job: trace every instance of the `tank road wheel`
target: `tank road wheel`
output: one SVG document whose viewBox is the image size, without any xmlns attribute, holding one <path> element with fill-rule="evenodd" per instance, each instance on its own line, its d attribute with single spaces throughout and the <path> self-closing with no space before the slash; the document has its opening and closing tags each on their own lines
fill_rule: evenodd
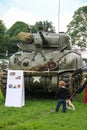
<svg viewBox="0 0 87 130">
<path fill-rule="evenodd" d="M 7 78 L 7 73 L 5 72 L 3 72 L 2 76 L 1 74 L 0 83 L 0 88 L 2 93 L 5 98 L 6 95 L 6 90 Z"/>
</svg>

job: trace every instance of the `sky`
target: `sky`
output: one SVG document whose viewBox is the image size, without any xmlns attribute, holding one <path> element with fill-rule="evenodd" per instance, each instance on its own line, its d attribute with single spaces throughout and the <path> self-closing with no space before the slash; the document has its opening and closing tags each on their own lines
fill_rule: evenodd
<svg viewBox="0 0 87 130">
<path fill-rule="evenodd" d="M 67 28 L 67 26 L 70 22 L 72 20 L 72 16 L 73 16 L 75 11 L 79 8 L 87 5 L 87 0 L 4 0 L 0 0 L 0 21 L 1 19 L 7 28 L 8 30 L 15 22 L 19 21 L 24 22 L 30 25 L 34 25 L 37 21 L 44 21 L 48 20 L 48 22 L 52 22 L 52 23 L 55 28 L 56 32 L 60 31 L 61 32 L 66 32 Z M 59 2 L 60 1 L 60 5 Z"/>
</svg>

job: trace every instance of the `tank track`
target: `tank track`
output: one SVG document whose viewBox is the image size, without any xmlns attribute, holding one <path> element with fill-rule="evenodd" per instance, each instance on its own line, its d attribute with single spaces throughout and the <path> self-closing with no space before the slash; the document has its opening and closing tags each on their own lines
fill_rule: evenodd
<svg viewBox="0 0 87 130">
<path fill-rule="evenodd" d="M 59 79 L 60 79 L 64 80 L 69 88 L 70 92 L 70 96 L 71 98 L 72 96 L 76 91 L 77 89 L 81 87 L 82 82 L 83 74 L 82 70 L 76 70 L 78 71 L 70 72 L 64 72 L 60 74 L 59 75 Z M 72 100 L 76 97 L 73 97 L 73 99 L 70 100 Z"/>
<path fill-rule="evenodd" d="M 7 72 L 0 72 L 0 89 L 4 97 L 6 96 L 6 89 L 7 77 Z"/>
<path fill-rule="evenodd" d="M 70 95 L 72 95 L 76 90 L 78 88 L 81 86 L 82 78 L 82 71 L 80 70 L 73 72 L 68 71 L 70 72 L 63 72 L 58 74 L 58 81 L 62 79 L 63 80 L 65 81 L 70 90 Z M 0 88 L 2 93 L 5 98 L 6 95 L 6 91 L 7 77 L 7 72 L 3 72 L 1 73 L 0 74 Z M 27 97 L 29 93 L 27 88 L 25 87 L 25 94 Z M 25 85 L 26 86 L 26 82 Z M 53 87 L 52 89 L 54 89 Z"/>
</svg>

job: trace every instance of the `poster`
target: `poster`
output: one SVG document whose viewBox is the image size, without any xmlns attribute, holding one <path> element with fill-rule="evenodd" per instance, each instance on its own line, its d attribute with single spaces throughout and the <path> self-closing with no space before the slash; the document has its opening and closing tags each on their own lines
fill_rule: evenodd
<svg viewBox="0 0 87 130">
<path fill-rule="evenodd" d="M 7 81 L 6 93 L 5 106 L 12 107 L 21 107 L 25 105 L 25 98 L 24 83 L 24 78 L 23 71 L 21 70 L 8 70 Z"/>
</svg>

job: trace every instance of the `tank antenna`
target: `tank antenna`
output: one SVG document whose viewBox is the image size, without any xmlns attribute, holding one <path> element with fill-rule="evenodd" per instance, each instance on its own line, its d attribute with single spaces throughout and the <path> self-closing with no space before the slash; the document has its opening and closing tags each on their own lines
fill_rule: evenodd
<svg viewBox="0 0 87 130">
<path fill-rule="evenodd" d="M 60 0 L 59 1 L 58 5 L 59 3 L 58 10 L 58 32 L 59 34 L 59 30 L 60 22 Z"/>
</svg>

